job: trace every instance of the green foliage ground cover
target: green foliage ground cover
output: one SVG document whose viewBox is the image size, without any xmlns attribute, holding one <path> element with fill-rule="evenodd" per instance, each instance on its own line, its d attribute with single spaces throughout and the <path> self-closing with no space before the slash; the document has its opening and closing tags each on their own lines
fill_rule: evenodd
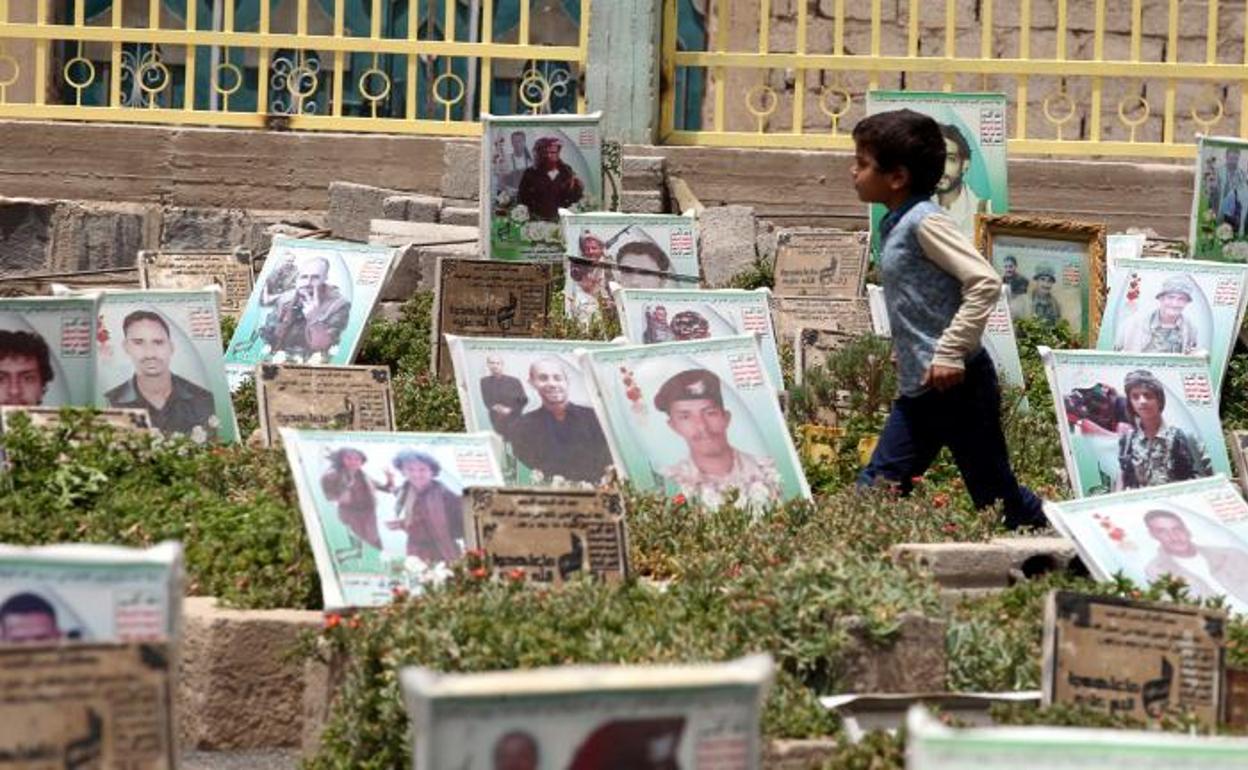
<svg viewBox="0 0 1248 770">
<path fill-rule="evenodd" d="M 315 768 L 407 767 L 406 729 L 394 674 L 400 664 L 416 663 L 456 672 L 580 662 L 631 662 L 724 659 L 757 650 L 769 650 L 780 666 L 764 721 L 771 737 L 803 737 L 835 733 L 836 724 L 817 704 L 816 695 L 836 690 L 844 637 L 835 621 L 857 616 L 875 643 L 889 644 L 905 611 L 944 616 L 949 621 L 950 687 L 969 691 L 1034 687 L 1039 676 L 1040 601 L 1050 587 L 1129 594 L 1140 589 L 1065 576 L 1023 584 L 1001 594 L 943 610 L 930 579 L 886 560 L 889 547 L 901 542 L 980 541 L 1002 534 L 996 511 L 975 512 L 948 455 L 942 455 L 907 499 L 882 489 L 861 495 L 852 489 L 860 440 L 878 430 L 895 386 L 886 343 L 864 337 L 834 356 L 826 369 L 791 391 L 792 423 L 800 423 L 841 389 L 851 392 L 851 411 L 833 461 L 806 465 L 816 500 L 777 507 L 758 517 L 731 506 L 714 513 L 651 495 L 626 493 L 635 579 L 617 586 L 578 581 L 558 591 L 482 579 L 474 562 L 464 562 L 447 586 L 420 597 L 403 597 L 386 609 L 337 620 L 307 649 L 344 656 L 344 685 Z M 173 537 L 185 543 L 190 591 L 242 607 L 320 608 L 320 589 L 283 454 L 249 446 L 205 447 L 113 433 L 77 413 L 60 430 L 38 431 L 20 426 L 3 439 L 13 467 L 0 483 L 0 542 L 31 544 L 78 541 L 145 545 Z M 454 387 L 429 373 L 431 297 L 422 293 L 404 306 L 397 320 L 374 322 L 361 349 L 360 362 L 392 367 L 400 430 L 456 431 L 464 428 Z M 1076 347 L 1070 333 L 1024 324 L 1019 332 L 1028 389 L 1005 394 L 1003 413 L 1014 465 L 1021 479 L 1049 498 L 1067 494 L 1053 408 L 1034 346 Z M 1234 356 L 1222 401 L 1228 427 L 1248 424 L 1248 354 Z M 865 746 L 846 748 L 834 767 L 900 768 L 900 743 L 875 738 Z M 606 339 L 619 331 L 608 323 L 585 329 L 561 321 L 546 332 L 552 337 Z M 1079 713 L 1024 710 L 1004 716 L 1013 720 L 1082 720 Z M 254 396 L 244 392 L 235 403 L 245 431 L 256 425 Z M 1247 662 L 1248 633 L 1239 624 L 1233 627 L 1232 661 Z M 739 283 L 753 286 L 769 278 L 762 269 Z"/>
</svg>

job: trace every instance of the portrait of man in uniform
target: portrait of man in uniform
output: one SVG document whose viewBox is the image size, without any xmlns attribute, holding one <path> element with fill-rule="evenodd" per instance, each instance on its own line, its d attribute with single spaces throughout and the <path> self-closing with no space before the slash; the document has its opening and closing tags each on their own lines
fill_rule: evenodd
<svg viewBox="0 0 1248 770">
<path fill-rule="evenodd" d="M 210 391 L 172 372 L 171 364 L 175 349 L 168 324 L 160 314 L 147 310 L 135 310 L 123 318 L 123 350 L 131 361 L 134 373 L 128 380 L 106 392 L 105 397 L 111 407 L 146 409 L 153 426 L 164 433 L 182 434 L 205 440 L 216 437 L 218 424 L 213 396 Z"/>
<path fill-rule="evenodd" d="M 935 202 L 946 210 L 960 230 L 973 239 L 976 214 L 991 213 L 991 199 L 981 199 L 970 187 L 965 177 L 971 165 L 972 151 L 970 144 L 959 128 L 949 124 L 940 124 L 940 129 L 945 141 L 946 157 L 944 172 L 936 187 Z"/>
<path fill-rule="evenodd" d="M 558 209 L 572 206 L 581 200 L 584 195 L 584 184 L 569 165 L 561 160 L 562 143 L 559 139 L 549 136 L 538 139 L 534 146 L 535 164 L 523 172 L 517 192 L 517 201 L 526 207 L 531 219 L 552 222 L 559 221 Z"/>
<path fill-rule="evenodd" d="M 1198 348 L 1198 335 L 1192 321 L 1184 315 L 1184 311 L 1192 300 L 1195 289 L 1190 281 L 1182 276 L 1173 276 L 1166 279 L 1161 289 L 1156 295 L 1157 305 L 1151 312 L 1135 313 L 1122 327 L 1114 350 L 1142 353 L 1166 353 L 1189 354 Z"/>
<path fill-rule="evenodd" d="M 304 361 L 314 354 L 329 355 L 329 350 L 337 344 L 350 319 L 351 304 L 339 288 L 328 282 L 330 261 L 321 255 L 303 257 L 296 263 L 279 268 L 261 289 L 259 301 L 262 306 L 272 308 L 258 332 L 274 353 L 282 352 Z M 292 268 L 295 275 L 294 288 L 284 289 Z"/>
<path fill-rule="evenodd" d="M 536 770 L 539 766 L 539 748 L 537 742 L 529 733 L 522 731 L 513 731 L 505 734 L 496 741 L 493 748 L 493 770 Z"/>
<path fill-rule="evenodd" d="M 59 626 L 55 610 L 51 603 L 35 593 L 24 592 L 13 595 L 0 605 L 0 642 L 7 644 L 44 644 L 60 642 L 64 635 Z"/>
<path fill-rule="evenodd" d="M 689 498 L 697 498 L 711 508 L 722 504 L 731 490 L 737 490 L 743 503 L 758 505 L 779 501 L 782 495 L 781 481 L 774 459 L 749 454 L 732 446 L 727 433 L 733 416 L 724 406 L 721 381 L 716 374 L 706 369 L 690 369 L 672 376 L 661 386 L 654 398 L 655 408 L 667 414 L 668 427 L 686 443 L 690 454 L 687 458 L 658 472 Z"/>
<path fill-rule="evenodd" d="M 49 385 L 54 379 L 50 350 L 45 340 L 38 333 L 27 331 L 0 330 L 0 405 L 13 406 L 36 406 L 41 404 Z"/>
<path fill-rule="evenodd" d="M 560 361 L 550 356 L 534 360 L 529 369 L 529 383 L 541 400 L 541 406 L 520 416 L 501 434 L 510 444 L 517 460 L 549 479 L 557 476 L 569 481 L 598 483 L 613 463 L 603 430 L 593 409 L 570 402 L 568 373 Z"/>
<path fill-rule="evenodd" d="M 1155 509 L 1145 513 L 1144 521 L 1150 535 L 1159 545 L 1158 551 L 1144 569 L 1149 581 L 1155 581 L 1164 575 L 1180 578 L 1187 584 L 1193 596 L 1206 599 L 1226 595 L 1242 603 L 1248 604 L 1248 554 L 1242 547 L 1201 545 L 1194 542 L 1190 530 L 1181 516 L 1169 510 Z"/>
<path fill-rule="evenodd" d="M 479 380 L 479 384 L 482 402 L 488 411 L 491 424 L 500 435 L 506 435 L 512 422 L 520 416 L 527 402 L 528 398 L 521 380 L 505 373 L 504 362 L 499 354 L 492 354 L 486 357 L 487 374 Z"/>
</svg>

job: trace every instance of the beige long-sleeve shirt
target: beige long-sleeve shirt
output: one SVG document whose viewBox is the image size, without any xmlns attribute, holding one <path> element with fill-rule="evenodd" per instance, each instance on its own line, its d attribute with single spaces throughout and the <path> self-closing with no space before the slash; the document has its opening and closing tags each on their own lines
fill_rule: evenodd
<svg viewBox="0 0 1248 770">
<path fill-rule="evenodd" d="M 965 359 L 979 347 L 986 324 L 1000 296 L 1002 282 L 995 269 L 976 249 L 948 215 L 941 213 L 926 216 L 917 228 L 916 235 L 925 256 L 942 270 L 958 280 L 962 287 L 962 305 L 939 339 L 932 360 L 933 365 L 964 369 Z"/>
</svg>

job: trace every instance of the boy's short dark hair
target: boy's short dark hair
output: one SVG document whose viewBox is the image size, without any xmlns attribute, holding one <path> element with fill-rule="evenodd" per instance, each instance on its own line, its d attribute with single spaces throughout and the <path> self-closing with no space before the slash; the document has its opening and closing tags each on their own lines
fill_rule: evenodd
<svg viewBox="0 0 1248 770">
<path fill-rule="evenodd" d="M 50 349 L 45 340 L 37 333 L 20 330 L 0 330 L 0 360 L 16 357 L 26 357 L 33 358 L 38 364 L 42 382 L 45 386 L 54 379 L 54 371 L 52 366 Z"/>
<path fill-rule="evenodd" d="M 910 194 L 925 197 L 931 196 L 944 172 L 946 153 L 944 138 L 939 125 L 934 119 L 909 109 L 902 109 L 875 114 L 858 122 L 853 131 L 853 138 L 859 148 L 870 153 L 881 170 L 887 172 L 903 168 L 910 172 Z"/>
</svg>

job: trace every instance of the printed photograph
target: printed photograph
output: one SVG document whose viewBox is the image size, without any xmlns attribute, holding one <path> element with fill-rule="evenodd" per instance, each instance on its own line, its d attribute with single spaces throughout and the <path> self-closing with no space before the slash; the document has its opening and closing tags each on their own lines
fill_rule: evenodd
<svg viewBox="0 0 1248 770">
<path fill-rule="evenodd" d="M 1207 358 L 1193 356 L 1121 354 L 1092 351 L 1056 351 L 1040 347 L 1057 412 L 1067 467 L 1075 497 L 1091 496 L 1231 473 Z"/>
<path fill-rule="evenodd" d="M 440 674 L 421 668 L 404 668 L 400 674 L 400 685 L 416 737 L 414 762 L 419 767 L 471 770 L 538 770 L 545 767 L 573 770 L 692 770 L 699 767 L 750 768 L 759 766 L 761 740 L 758 724 L 762 698 L 771 676 L 772 662 L 768 656 L 758 655 L 723 663 L 693 666 L 598 666 L 470 674 Z"/>
<path fill-rule="evenodd" d="M 467 429 L 493 432 L 503 443 L 503 472 L 508 484 L 541 486 L 598 485 L 612 472 L 612 460 L 603 428 L 591 402 L 588 384 L 575 351 L 615 346 L 611 344 L 576 341 L 462 337 L 446 335 Z"/>
<path fill-rule="evenodd" d="M 90 406 L 95 404 L 94 383 L 95 379 L 92 343 L 96 333 L 97 301 L 90 297 L 50 297 L 46 298 L 0 298 L 0 406 Z"/>
<path fill-rule="evenodd" d="M 169 640 L 176 631 L 181 600 L 181 546 L 170 541 L 145 550 L 80 544 L 30 548 L 0 545 L 0 645 L 51 645 L 69 642 L 133 642 Z"/>
<path fill-rule="evenodd" d="M 581 357 L 592 380 L 599 413 L 604 416 L 616 466 L 638 488 L 697 500 L 714 509 L 733 498 L 741 505 L 754 507 L 811 495 L 779 407 L 778 391 L 766 373 L 766 365 L 753 335 L 588 351 Z"/>
<path fill-rule="evenodd" d="M 1108 296 L 1097 345 L 1098 349 L 1135 353 L 1166 353 L 1181 354 L 1208 353 L 1216 391 L 1220 392 L 1221 382 L 1241 324 L 1248 295 L 1245 290 L 1248 279 L 1248 264 L 1240 265 L 1191 260 L 1123 258 L 1109 276 Z"/>
<path fill-rule="evenodd" d="M 1248 141 L 1226 137 L 1205 137 L 1198 139 L 1190 234 L 1193 258 L 1225 262 L 1248 263 Z"/>
<path fill-rule="evenodd" d="M 867 94 L 867 115 L 898 109 L 911 109 L 931 117 L 939 124 L 946 146 L 946 166 L 932 200 L 946 210 L 960 230 L 970 238 L 974 238 L 976 216 L 982 214 L 1003 214 L 1009 211 L 1006 146 L 1007 132 L 1007 102 L 1005 94 L 873 91 Z M 871 212 L 873 252 L 878 250 L 879 223 L 885 212 L 883 205 L 874 205 Z"/>
<path fill-rule="evenodd" d="M 210 441 L 234 442 L 239 436 L 224 365 L 215 291 L 152 291 L 110 292 L 100 295 L 98 327 L 95 346 L 96 362 L 97 402 L 100 406 L 146 410 L 153 428 L 165 434 L 183 435 L 198 443 Z"/>
<path fill-rule="evenodd" d="M 756 337 L 766 364 L 768 375 L 779 390 L 784 386 L 775 331 L 772 326 L 769 290 L 650 290 L 621 288 L 614 293 L 622 329 L 629 342 L 647 344 L 717 338 L 748 334 Z"/>
<path fill-rule="evenodd" d="M 463 491 L 468 486 L 500 486 L 503 482 L 492 436 L 480 433 L 454 434 L 386 433 L 318 431 L 282 428 L 280 433 L 295 480 L 301 509 L 321 579 L 326 609 L 373 606 L 390 602 L 395 587 L 418 592 L 426 583 L 440 581 L 450 572 L 447 566 L 464 552 Z"/>
<path fill-rule="evenodd" d="M 1225 597 L 1232 612 L 1248 613 L 1248 506 L 1228 478 L 1221 476 L 1099 497 L 1095 500 L 1046 503 L 1046 516 L 1073 540 L 1096 580 L 1112 580 L 1118 572 L 1142 586 L 1168 576 L 1183 579 L 1194 599 Z"/>
<path fill-rule="evenodd" d="M 1017 216 L 1000 216 L 982 218 L 975 238 L 978 249 L 996 268 L 1009 292 L 1010 313 L 1014 321 L 1032 319 L 1053 327 L 1064 321 L 1075 334 L 1093 344 L 1101 317 L 1105 279 L 1105 226 L 1100 224 Z"/>
<path fill-rule="evenodd" d="M 490 203 L 481 207 L 481 232 L 489 237 L 483 243 L 486 259 L 510 260 L 542 258 L 559 260 L 564 254 L 564 244 L 559 222 L 559 210 L 594 211 L 603 208 L 602 145 L 599 113 L 583 116 L 567 115 L 483 116 L 481 201 Z"/>
<path fill-rule="evenodd" d="M 396 249 L 341 241 L 277 238 L 273 244 L 227 350 L 226 363 L 235 366 L 245 366 L 248 372 L 260 362 L 286 363 L 351 364 L 365 327 L 396 258 Z"/>
<path fill-rule="evenodd" d="M 697 254 L 696 221 L 693 216 L 596 213 L 579 214 L 567 211 L 562 213 L 561 224 L 568 249 L 566 256 L 565 311 L 568 316 L 584 322 L 598 313 L 600 306 L 613 307 L 609 284 L 613 283 L 626 288 L 651 289 L 696 288 L 699 284 L 699 266 Z"/>
</svg>

